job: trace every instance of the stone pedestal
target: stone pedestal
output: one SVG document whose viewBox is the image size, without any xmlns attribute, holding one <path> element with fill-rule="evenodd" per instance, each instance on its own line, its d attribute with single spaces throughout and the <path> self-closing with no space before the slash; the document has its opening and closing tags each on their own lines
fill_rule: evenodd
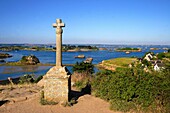
<svg viewBox="0 0 170 113">
<path fill-rule="evenodd" d="M 44 81 L 44 99 L 48 101 L 59 102 L 60 102 L 60 103 L 69 101 L 70 94 L 71 88 L 71 78 L 70 73 L 66 67 L 62 67 L 58 68 L 57 66 L 53 67 L 46 73 L 47 74 L 43 77 Z"/>
</svg>

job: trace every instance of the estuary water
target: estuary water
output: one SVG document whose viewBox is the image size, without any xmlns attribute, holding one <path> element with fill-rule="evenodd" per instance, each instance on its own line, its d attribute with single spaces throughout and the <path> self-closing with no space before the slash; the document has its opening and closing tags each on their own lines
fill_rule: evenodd
<svg viewBox="0 0 170 113">
<path fill-rule="evenodd" d="M 104 47 L 108 49 L 109 50 L 96 51 L 92 51 L 80 52 L 82 51 L 76 52 L 63 52 L 62 54 L 63 58 L 62 60 L 63 64 L 75 64 L 76 62 L 80 62 L 84 60 L 89 57 L 92 57 L 93 59 L 93 64 L 97 64 L 103 61 L 104 60 L 112 59 L 120 57 L 142 57 L 146 52 L 150 51 L 156 53 L 164 52 L 168 51 L 162 48 L 170 48 L 170 45 L 97 45 L 97 47 Z M 13 78 L 18 77 L 25 74 L 33 74 L 37 77 L 46 73 L 51 67 L 52 66 L 25 66 L 0 66 L 0 80 L 3 80 L 8 78 L 6 77 L 11 77 Z M 12 55 L 13 57 L 5 59 L 6 62 L 14 62 L 19 61 L 22 57 L 23 56 L 30 55 L 32 54 L 39 58 L 40 62 L 42 63 L 46 63 L 55 64 L 55 61 L 56 53 L 51 51 L 38 51 L 22 50 L 18 50 L 20 51 L 15 51 L 5 52 L 3 53 L 8 53 Z M 142 48 L 142 51 L 140 52 L 132 52 L 129 54 L 124 53 L 126 52 L 118 52 L 114 51 L 115 48 L 119 48 L 122 47 L 131 47 Z M 86 58 L 84 59 L 80 59 L 74 57 L 82 54 L 85 55 Z M 157 50 L 150 50 L 150 48 L 160 48 Z M 71 66 L 68 66 L 68 69 L 72 72 Z"/>
</svg>

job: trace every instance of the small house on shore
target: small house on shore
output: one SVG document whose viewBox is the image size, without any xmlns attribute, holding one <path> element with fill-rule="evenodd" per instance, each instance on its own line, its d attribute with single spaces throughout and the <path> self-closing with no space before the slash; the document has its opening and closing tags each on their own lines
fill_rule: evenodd
<svg viewBox="0 0 170 113">
<path fill-rule="evenodd" d="M 157 71 L 161 71 L 159 70 L 164 69 L 164 64 L 162 63 L 156 63 L 154 66 L 154 70 Z"/>
<path fill-rule="evenodd" d="M 151 61 L 153 57 L 151 54 L 152 53 L 150 53 L 146 54 L 147 55 L 143 58 L 146 59 L 147 61 Z"/>
</svg>

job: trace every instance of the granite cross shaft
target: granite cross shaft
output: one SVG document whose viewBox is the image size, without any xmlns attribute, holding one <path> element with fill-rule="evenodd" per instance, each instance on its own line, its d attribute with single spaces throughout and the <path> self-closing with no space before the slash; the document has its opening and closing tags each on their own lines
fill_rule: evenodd
<svg viewBox="0 0 170 113">
<path fill-rule="evenodd" d="M 62 34 L 63 32 L 62 27 L 65 27 L 65 24 L 61 22 L 63 21 L 61 19 L 57 19 L 56 21 L 57 22 L 53 24 L 53 27 L 56 28 L 56 65 L 58 68 L 62 67 Z"/>
</svg>

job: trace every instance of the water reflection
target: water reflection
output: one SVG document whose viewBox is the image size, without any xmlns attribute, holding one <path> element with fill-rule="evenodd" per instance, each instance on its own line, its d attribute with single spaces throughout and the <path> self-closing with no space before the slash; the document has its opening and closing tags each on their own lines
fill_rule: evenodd
<svg viewBox="0 0 170 113">
<path fill-rule="evenodd" d="M 46 73 L 51 67 L 52 66 L 1 66 L 0 71 L 0 80 L 3 80 L 8 78 L 6 77 L 11 77 L 13 78 L 18 77 L 25 74 L 32 74 L 37 75 L 34 77 L 39 77 L 37 76 L 42 75 Z"/>
</svg>

